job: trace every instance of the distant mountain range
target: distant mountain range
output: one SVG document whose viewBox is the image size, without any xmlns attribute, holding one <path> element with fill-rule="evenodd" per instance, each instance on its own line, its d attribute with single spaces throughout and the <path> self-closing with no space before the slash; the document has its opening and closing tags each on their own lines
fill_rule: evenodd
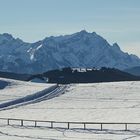
<svg viewBox="0 0 140 140">
<path fill-rule="evenodd" d="M 135 67 L 130 68 L 123 70 L 126 72 L 136 76 L 140 76 L 140 66 Z"/>
<path fill-rule="evenodd" d="M 55 37 L 54 36 L 48 37 L 42 40 L 32 43 L 23 42 L 21 39 L 17 38 L 15 39 L 12 35 L 5 33 L 0 35 L 0 71 L 19 73 L 36 74 L 45 72 L 49 70 L 60 69 L 58 68 L 69 67 L 90 68 L 97 67 L 95 68 L 105 67 L 116 68 L 122 70 L 126 69 L 131 67 L 140 66 L 140 59 L 135 55 L 129 55 L 128 53 L 124 53 L 120 48 L 117 43 L 111 45 L 103 38 L 94 32 L 93 33 L 89 33 L 84 30 L 80 31 L 71 35 L 67 35 Z"/>
</svg>

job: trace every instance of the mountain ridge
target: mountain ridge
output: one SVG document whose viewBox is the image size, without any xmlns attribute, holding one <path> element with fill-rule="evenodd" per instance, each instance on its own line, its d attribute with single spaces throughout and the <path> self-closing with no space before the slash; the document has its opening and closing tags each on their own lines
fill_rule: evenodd
<svg viewBox="0 0 140 140">
<path fill-rule="evenodd" d="M 34 74 L 46 72 L 46 71 L 66 67 L 71 67 L 90 68 L 94 67 L 99 68 L 104 67 L 117 68 L 122 70 L 127 68 L 136 66 L 140 66 L 140 59 L 135 55 L 130 55 L 122 51 L 117 43 L 111 45 L 102 37 L 94 32 L 90 33 L 84 30 L 70 35 L 56 36 L 51 36 L 39 41 L 32 43 L 25 42 L 18 38 L 15 38 L 11 35 L 7 33 L 1 34 L 0 35 L 0 70 L 3 71 L 18 73 L 23 73 Z"/>
</svg>

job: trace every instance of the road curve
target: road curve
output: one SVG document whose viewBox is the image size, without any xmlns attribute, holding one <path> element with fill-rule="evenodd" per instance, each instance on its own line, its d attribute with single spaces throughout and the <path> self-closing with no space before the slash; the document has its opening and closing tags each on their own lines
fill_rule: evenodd
<svg viewBox="0 0 140 140">
<path fill-rule="evenodd" d="M 0 104 L 0 111 L 9 109 L 16 108 L 20 106 L 21 106 L 33 103 L 41 102 L 41 101 L 50 99 L 58 96 L 64 93 L 67 87 L 67 85 L 63 85 L 59 86 L 60 85 L 55 85 L 53 86 L 52 86 L 48 88 L 33 94 L 25 96 L 25 97 L 20 98 L 10 101 Z"/>
</svg>

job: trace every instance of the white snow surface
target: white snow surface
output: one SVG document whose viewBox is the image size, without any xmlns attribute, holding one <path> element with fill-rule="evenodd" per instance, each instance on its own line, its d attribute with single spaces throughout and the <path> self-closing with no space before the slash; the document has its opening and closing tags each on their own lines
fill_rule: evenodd
<svg viewBox="0 0 140 140">
<path fill-rule="evenodd" d="M 140 113 L 139 107 L 140 105 L 140 93 L 139 95 L 140 87 L 140 82 L 115 82 L 113 83 L 105 83 L 83 84 L 78 84 L 68 85 L 70 86 L 66 93 L 60 96 L 50 100 L 43 101 L 39 103 L 29 105 L 17 108 L 11 110 L 3 111 L 0 114 L 1 117 L 11 117 L 28 119 L 28 118 L 32 119 L 43 120 L 68 121 L 84 121 L 89 122 L 87 121 L 93 122 L 91 121 L 106 122 L 140 122 L 140 117 L 139 119 Z M 14 95 L 13 93 L 13 97 L 14 97 L 18 94 Z M 26 113 L 28 113 L 28 116 L 26 116 Z M 36 115 L 39 114 L 41 115 Z"/>
<path fill-rule="evenodd" d="M 54 84 L 46 84 L 40 83 L 42 84 L 38 83 L 28 82 L 24 82 L 16 80 L 7 79 L 3 78 L 0 78 L 1 82 L 2 81 L 8 82 L 8 87 L 7 85 L 4 89 L 0 89 L 0 104 L 8 101 L 14 100 L 19 98 L 24 97 L 28 95 L 30 95 L 43 90 L 47 88 L 52 86 Z"/>
<path fill-rule="evenodd" d="M 8 110 L 0 111 L 0 117 L 11 118 L 32 119 L 49 121 L 50 120 L 64 122 L 62 121 L 89 122 L 133 122 L 140 123 L 140 93 L 139 95 L 140 87 L 140 82 L 132 81 L 134 82 L 116 82 L 104 83 L 82 84 L 71 84 L 65 93 L 62 95 L 49 100 L 45 100 L 37 103 L 31 104 Z M 97 126 L 97 130 L 95 126 L 90 130 L 77 129 L 71 128 L 70 130 L 57 128 L 52 129 L 45 127 L 38 127 L 36 128 L 27 126 L 23 127 L 15 126 L 8 126 L 4 125 L 0 125 L 0 139 L 11 140 L 30 140 L 35 139 L 42 140 L 40 139 L 51 140 L 104 140 L 140 140 L 140 125 L 130 125 L 129 127 L 130 131 L 124 131 L 124 126 L 121 125 L 117 126 L 112 126 L 105 125 L 103 131 L 99 130 L 100 126 Z M 13 92 L 11 95 L 11 98 L 17 96 L 18 96 L 17 92 Z M 35 88 L 34 84 L 36 83 L 31 83 L 30 89 Z M 8 87 L 4 88 L 6 89 L 0 90 L 0 94 L 5 91 Z M 119 128 L 119 130 L 113 130 L 114 127 Z M 40 84 L 41 88 L 42 87 L 47 84 Z M 22 87 L 22 85 L 18 84 L 17 85 Z M 23 88 L 23 91 L 27 89 Z M 108 129 L 112 127 L 113 129 Z M 12 85 L 15 86 L 15 84 Z"/>
<path fill-rule="evenodd" d="M 102 131 L 94 130 L 90 130 L 70 129 L 70 130 L 55 128 L 57 129 L 51 129 L 43 127 L 35 127 L 37 128 L 29 127 L 10 126 L 1 125 L 0 128 L 0 139 L 9 140 L 139 140 L 140 138 L 139 134 L 140 134 L 138 131 L 120 131 L 106 130 Z"/>
<path fill-rule="evenodd" d="M 37 46 L 36 50 L 38 50 L 42 47 L 42 43 L 41 45 Z"/>
</svg>

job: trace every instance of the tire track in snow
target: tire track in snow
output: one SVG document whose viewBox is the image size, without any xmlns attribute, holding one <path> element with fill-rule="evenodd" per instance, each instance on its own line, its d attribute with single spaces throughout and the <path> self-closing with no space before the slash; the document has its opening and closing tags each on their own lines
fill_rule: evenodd
<svg viewBox="0 0 140 140">
<path fill-rule="evenodd" d="M 12 134 L 14 135 L 4 132 L 0 131 L 0 134 L 3 135 L 10 137 L 13 137 L 24 138 L 22 139 L 27 138 L 32 139 L 35 140 L 33 139 L 42 140 L 48 140 L 45 138 L 37 137 L 27 136 L 23 136 L 15 134 Z"/>
<path fill-rule="evenodd" d="M 67 88 L 67 85 L 63 85 L 59 86 L 60 85 L 55 85 L 53 86 L 48 88 L 42 91 L 35 93 L 34 94 L 25 96 L 26 97 L 19 98 L 15 100 L 0 104 L 0 111 L 9 109 L 16 108 L 20 106 L 27 105 L 27 104 L 31 104 L 43 101 L 44 100 L 48 100 L 52 98 L 56 97 L 64 93 Z"/>
</svg>

